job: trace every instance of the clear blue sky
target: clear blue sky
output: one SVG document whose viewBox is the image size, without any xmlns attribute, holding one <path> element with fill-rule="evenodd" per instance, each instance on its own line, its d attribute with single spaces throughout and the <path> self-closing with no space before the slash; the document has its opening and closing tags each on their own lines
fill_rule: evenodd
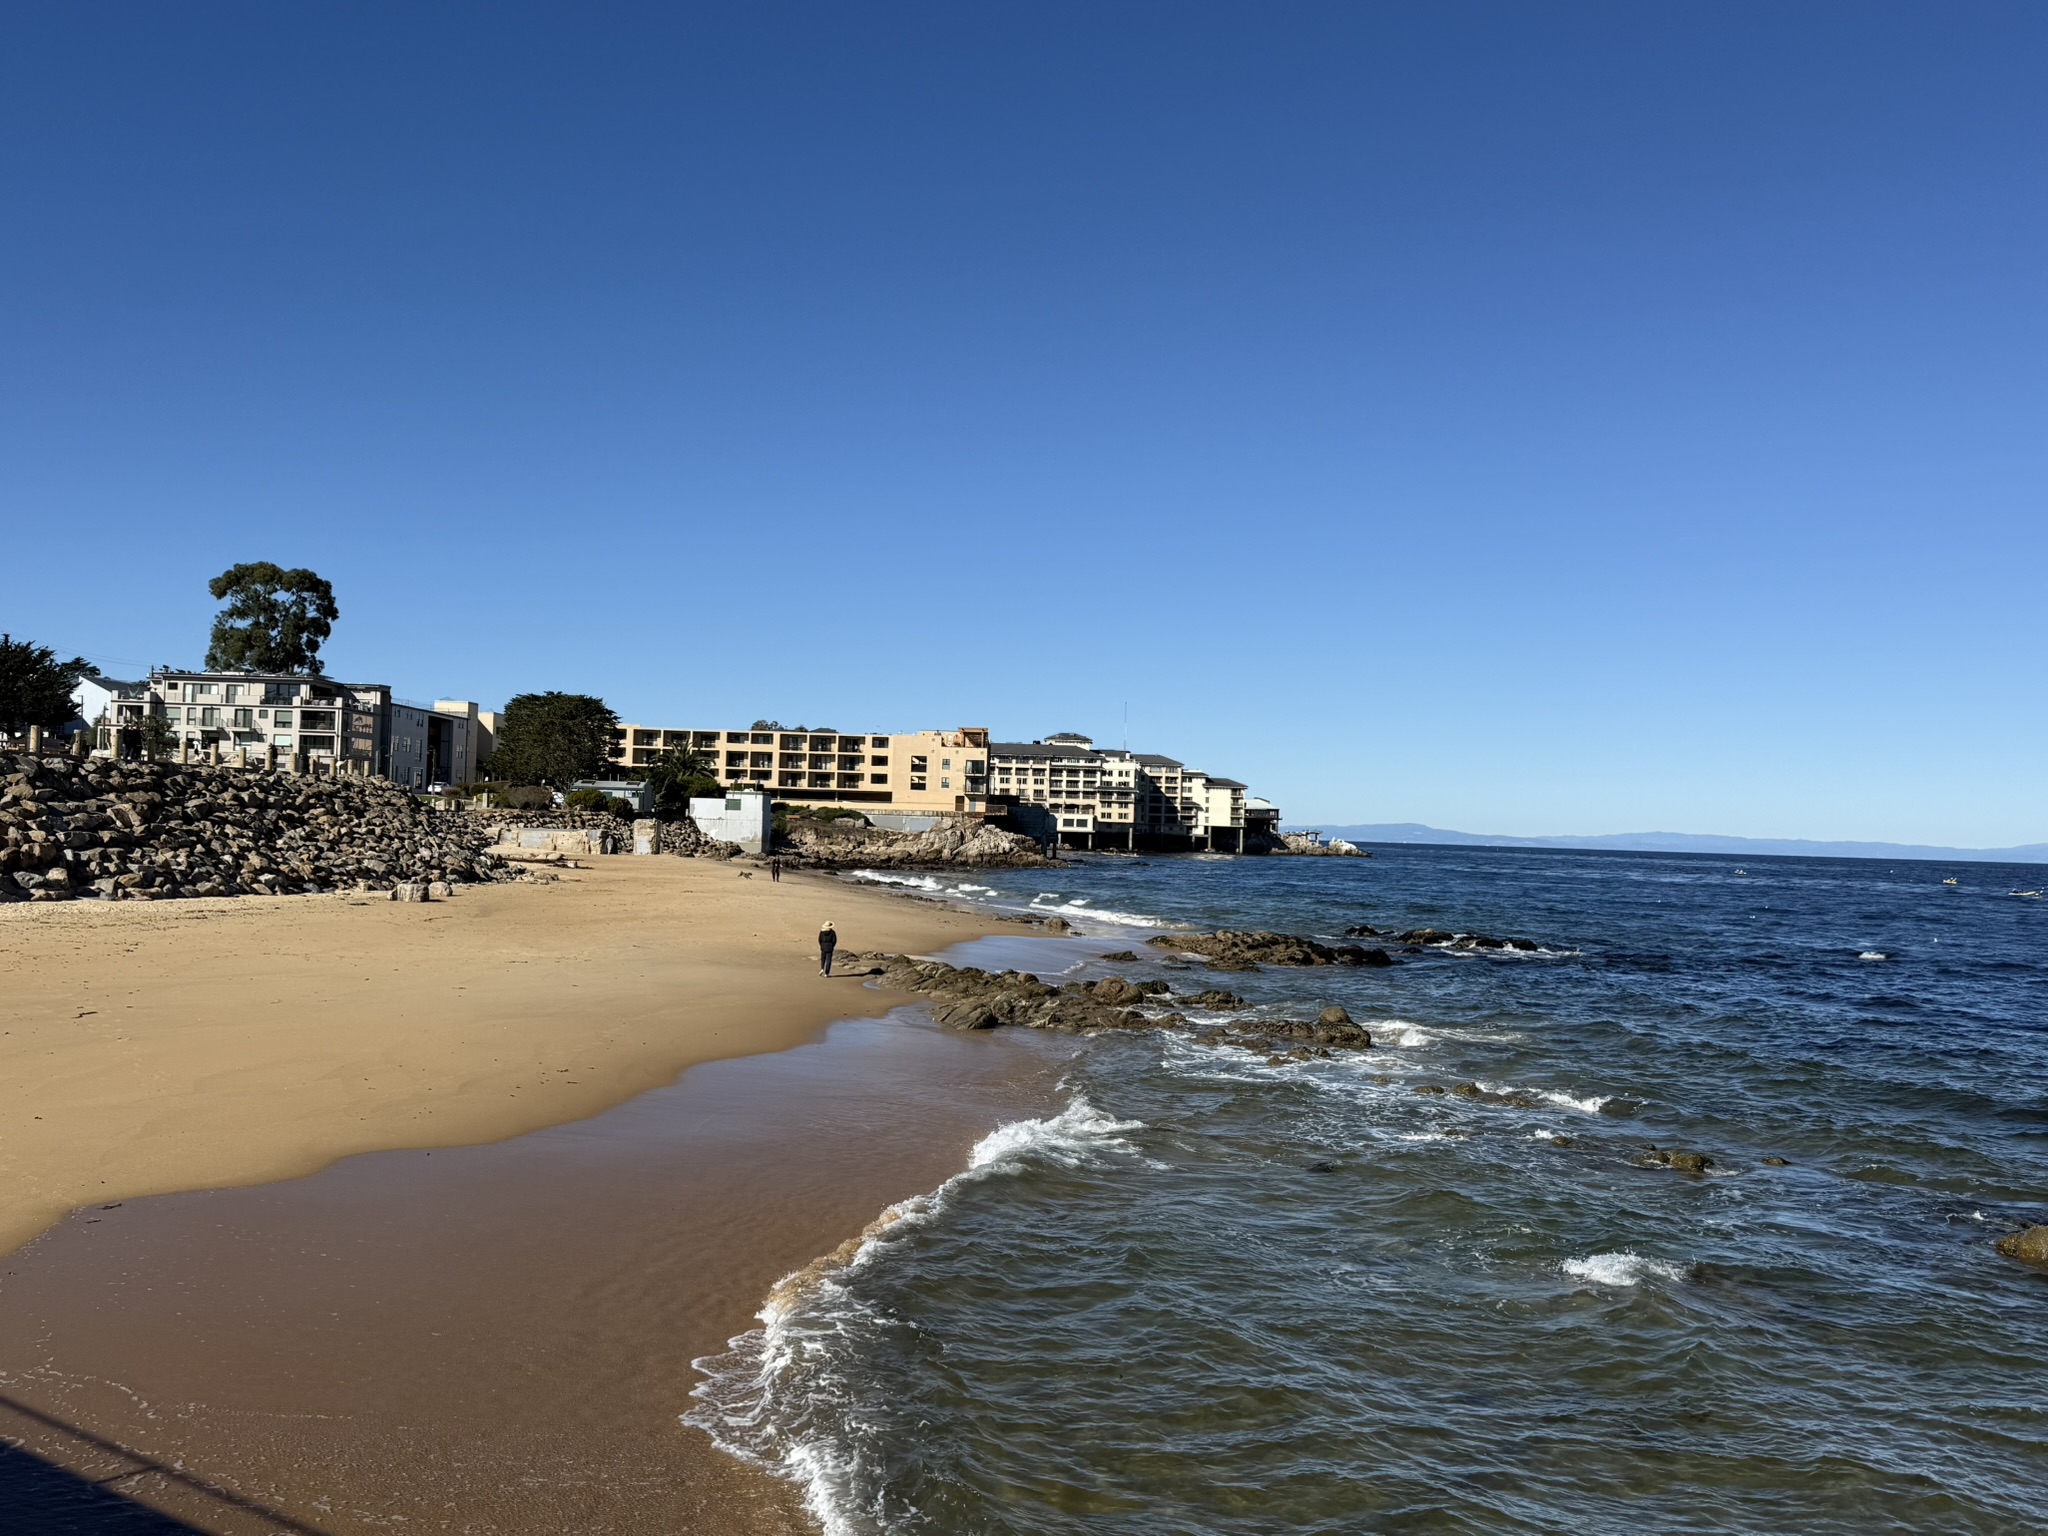
<svg viewBox="0 0 2048 1536">
<path fill-rule="evenodd" d="M 1075 728 L 1164 750 L 1272 794 L 1295 823 L 1400 820 L 1523 834 L 1669 830 L 1996 845 L 2047 839 L 2048 9 L 2035 4 L 644 6 L 11 3 L 0 15 L 0 626 L 128 671 L 202 655 L 212 574 L 242 559 L 314 566 L 338 589 L 332 671 L 422 697 L 596 691 L 628 718 L 684 724 L 773 717 L 855 730 L 982 723 L 1009 737 Z"/>
</svg>

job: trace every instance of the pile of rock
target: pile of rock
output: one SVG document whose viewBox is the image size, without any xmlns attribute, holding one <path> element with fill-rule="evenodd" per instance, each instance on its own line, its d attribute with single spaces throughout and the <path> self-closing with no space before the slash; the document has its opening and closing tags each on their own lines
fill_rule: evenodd
<svg viewBox="0 0 2048 1536">
<path fill-rule="evenodd" d="M 591 811 L 559 806 L 546 812 L 491 808 L 470 813 L 496 829 L 502 841 L 516 831 L 539 830 L 578 831 L 610 836 L 615 847 L 621 850 L 632 848 L 635 823 L 603 811 Z M 730 858 L 742 852 L 737 845 L 711 839 L 687 818 L 656 822 L 660 854 Z"/>
<path fill-rule="evenodd" d="M 822 868 L 901 868 L 943 866 L 979 868 L 1057 866 L 1059 861 L 1044 857 L 1034 839 L 967 816 L 948 816 L 922 832 L 899 832 L 871 826 L 852 819 L 822 822 L 790 816 L 785 836 L 786 855 L 800 865 Z"/>
<path fill-rule="evenodd" d="M 0 759 L 0 900 L 204 896 L 314 892 L 344 887 L 467 882 L 510 877 L 508 871 L 482 851 L 494 838 L 491 830 L 467 814 L 430 811 L 406 791 L 380 780 L 320 779 L 225 767 L 19 756 Z"/>
<path fill-rule="evenodd" d="M 1134 982 L 1116 976 L 1092 983 L 1072 982 L 1056 986 L 1027 973 L 1011 970 L 995 973 L 890 954 L 851 955 L 880 986 L 933 999 L 932 1017 L 945 1027 L 967 1030 L 1014 1026 L 1088 1035 L 1113 1030 L 1172 1030 L 1194 1035 L 1205 1042 L 1248 1049 L 1277 1062 L 1329 1055 L 1333 1049 L 1367 1049 L 1372 1044 L 1369 1031 L 1353 1022 L 1342 1007 L 1326 1007 L 1315 1020 L 1242 1020 L 1222 1026 L 1192 1024 L 1174 1004 L 1211 1010 L 1244 1009 L 1245 1001 L 1233 994 L 1211 992 L 1176 998 L 1162 981 Z"/>
<path fill-rule="evenodd" d="M 1395 963 L 1385 949 L 1356 946 L 1328 946 L 1305 937 L 1264 931 L 1222 931 L 1209 934 L 1162 934 L 1147 940 L 1149 945 L 1174 952 L 1204 957 L 1212 969 L 1230 971 L 1254 971 L 1261 965 L 1304 967 L 1333 965 L 1386 966 Z"/>
</svg>

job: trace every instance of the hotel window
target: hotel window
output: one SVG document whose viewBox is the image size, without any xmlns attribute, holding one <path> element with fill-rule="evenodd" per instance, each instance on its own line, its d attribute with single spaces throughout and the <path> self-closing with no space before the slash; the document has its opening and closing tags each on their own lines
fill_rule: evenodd
<svg viewBox="0 0 2048 1536">
<path fill-rule="evenodd" d="M 951 762 L 950 758 L 944 758 L 941 763 L 942 769 L 947 769 L 948 771 L 951 767 Z"/>
<path fill-rule="evenodd" d="M 889 758 L 885 755 L 873 756 L 870 759 L 870 766 L 885 768 L 889 765 Z"/>
<path fill-rule="evenodd" d="M 201 712 L 201 723 L 203 727 L 210 728 L 217 727 L 219 711 L 213 707 L 202 707 Z"/>
<path fill-rule="evenodd" d="M 922 777 L 913 776 L 909 782 L 909 788 L 913 791 L 924 791 L 927 787 L 927 780 Z"/>
<path fill-rule="evenodd" d="M 942 789 L 950 789 L 950 777 L 942 777 L 940 783 Z"/>
<path fill-rule="evenodd" d="M 247 730 L 252 728 L 254 723 L 252 710 L 246 707 L 238 707 L 233 712 L 233 720 L 234 728 L 238 730 Z"/>
<path fill-rule="evenodd" d="M 914 774 L 921 774 L 927 772 L 927 758 L 923 756 L 912 756 L 910 763 L 910 771 Z"/>
<path fill-rule="evenodd" d="M 890 738 L 883 736 L 875 736 L 870 738 L 870 746 L 879 749 L 885 749 L 889 746 Z"/>
<path fill-rule="evenodd" d="M 870 782 L 877 785 L 886 784 L 889 782 L 887 773 L 875 773 L 870 775 Z"/>
<path fill-rule="evenodd" d="M 288 733 L 273 734 L 272 741 L 273 746 L 288 748 L 292 745 L 292 736 Z"/>
</svg>

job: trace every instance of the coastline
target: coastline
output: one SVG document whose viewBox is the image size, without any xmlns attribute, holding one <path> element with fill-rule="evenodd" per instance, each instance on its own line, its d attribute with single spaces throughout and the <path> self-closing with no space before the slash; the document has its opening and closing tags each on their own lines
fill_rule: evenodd
<svg viewBox="0 0 2048 1536">
<path fill-rule="evenodd" d="M 375 1124 L 412 1144 L 352 1156 L 354 1129 L 330 1114 L 294 1144 L 273 1136 L 219 1183 L 84 1202 L 5 1258 L 0 1281 L 0 1435 L 82 1496 L 112 1475 L 122 1496 L 200 1529 L 368 1533 L 401 1519 L 411 1528 L 516 1534 L 673 1530 L 799 1535 L 813 1530 L 800 1489 L 722 1451 L 685 1420 L 699 1376 L 691 1364 L 746 1331 L 778 1281 L 864 1229 L 880 1211 L 959 1173 L 971 1148 L 998 1125 L 1044 1111 L 1071 1043 L 942 1031 L 902 996 L 821 982 L 800 950 L 793 985 L 780 980 L 774 921 L 797 924 L 807 945 L 821 906 L 863 941 L 933 952 L 1004 928 L 971 914 L 828 880 L 740 881 L 719 865 L 720 927 L 763 936 L 723 974 L 693 948 L 673 959 L 712 990 L 687 1028 L 619 1035 L 610 1084 L 666 1073 L 662 1081 L 581 1115 L 563 1091 L 516 1100 L 497 1082 L 466 1087 L 480 1115 Z M 646 897 L 627 881 L 515 890 L 551 928 L 545 943 L 517 924 L 552 985 L 523 993 L 567 1035 L 609 996 L 560 961 L 615 897 Z M 155 935 L 129 931 L 132 965 L 162 958 L 165 946 L 280 929 L 274 914 L 237 929 L 192 920 Z M 425 950 L 461 984 L 507 916 L 478 909 L 471 925 Z M 224 1117 L 276 1068 L 259 1064 L 182 1095 Z M 290 926 L 300 937 L 363 918 L 337 903 Z M 390 1022 L 357 1045 L 365 1072 L 391 1047 Z M 670 892 L 702 900 L 708 881 L 685 877 Z M 425 963 L 398 934 L 401 976 Z M 65 941 L 80 955 L 93 953 L 97 927 Z M 198 1042 L 217 1056 L 246 1033 Z M 644 946 L 646 930 L 630 926 L 616 942 Z M 0 1503 L 18 1492 L 0 1466 Z"/>
<path fill-rule="evenodd" d="M 1004 929 L 1001 921 L 796 872 L 777 883 L 712 861 L 616 858 L 564 874 L 558 884 L 468 887 L 452 900 L 417 906 L 338 895 L 104 904 L 20 904 L 0 912 L 0 1179 L 10 1193 L 0 1212 L 0 1255 L 14 1251 L 79 1207 L 188 1190 L 212 1190 L 302 1177 L 357 1153 L 490 1143 L 603 1113 L 707 1061 L 784 1050 L 815 1038 L 836 1019 L 884 1014 L 902 1001 L 816 975 L 814 931 L 831 917 L 852 948 L 924 953 Z"/>
</svg>

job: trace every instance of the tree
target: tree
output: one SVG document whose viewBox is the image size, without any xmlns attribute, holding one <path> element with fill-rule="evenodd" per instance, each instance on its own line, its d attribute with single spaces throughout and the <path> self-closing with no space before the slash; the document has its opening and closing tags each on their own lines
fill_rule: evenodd
<svg viewBox="0 0 2048 1536">
<path fill-rule="evenodd" d="M 284 674 L 317 672 L 319 651 L 339 614 L 330 583 L 307 568 L 284 569 L 268 561 L 235 565 L 208 583 L 210 593 L 226 604 L 214 621 L 205 664 L 210 671 L 239 670 Z"/>
<path fill-rule="evenodd" d="M 14 642 L 10 635 L 0 634 L 0 728 L 18 735 L 34 725 L 50 730 L 58 729 L 75 716 L 73 693 L 80 679 L 93 670 L 82 657 L 61 663 L 51 649 L 26 641 Z"/>
<path fill-rule="evenodd" d="M 601 775 L 610 760 L 618 718 L 600 698 L 552 691 L 510 698 L 500 719 L 496 748 L 485 768 L 491 780 L 507 784 L 541 784 L 564 790 L 575 780 Z"/>
<path fill-rule="evenodd" d="M 644 769 L 644 779 L 653 787 L 656 812 L 672 818 L 687 814 L 688 800 L 694 797 L 709 797 L 723 793 L 710 759 L 704 754 L 689 748 L 677 747 L 667 751 Z"/>
</svg>

